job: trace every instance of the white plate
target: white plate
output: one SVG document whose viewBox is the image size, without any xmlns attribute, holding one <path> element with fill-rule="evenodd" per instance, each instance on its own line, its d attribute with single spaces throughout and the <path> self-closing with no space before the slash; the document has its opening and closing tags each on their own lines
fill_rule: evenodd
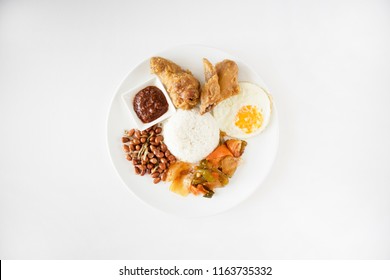
<svg viewBox="0 0 390 280">
<path fill-rule="evenodd" d="M 122 149 L 121 138 L 124 130 L 135 127 L 124 104 L 121 99 L 121 95 L 130 89 L 153 77 L 150 73 L 148 57 L 131 71 L 119 86 L 112 101 L 108 117 L 107 134 L 108 147 L 113 164 L 119 175 L 130 191 L 143 201 L 156 208 L 172 214 L 188 217 L 195 217 L 213 215 L 227 210 L 238 204 L 250 196 L 262 183 L 271 169 L 277 151 L 279 134 L 277 112 L 274 104 L 271 120 L 267 128 L 259 135 L 247 140 L 248 144 L 242 159 L 242 163 L 227 186 L 216 190 L 215 195 L 210 199 L 191 195 L 183 197 L 169 191 L 169 183 L 153 184 L 151 176 L 142 176 L 135 175 L 133 165 L 125 159 L 125 155 Z M 255 83 L 262 87 L 267 89 L 261 78 L 248 66 L 241 61 L 222 51 L 212 48 L 194 45 L 188 45 L 174 48 L 155 54 L 174 61 L 185 69 L 189 69 L 199 80 L 203 84 L 204 80 L 202 58 L 208 58 L 212 63 L 216 63 L 226 58 L 236 61 L 239 68 L 239 81 L 247 81 Z"/>
</svg>

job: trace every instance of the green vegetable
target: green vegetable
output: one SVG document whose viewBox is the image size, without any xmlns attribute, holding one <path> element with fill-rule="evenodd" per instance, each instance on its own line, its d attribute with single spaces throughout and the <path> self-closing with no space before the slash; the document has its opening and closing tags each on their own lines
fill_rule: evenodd
<svg viewBox="0 0 390 280">
<path fill-rule="evenodd" d="M 208 182 L 214 182 L 215 180 L 215 178 L 213 176 L 211 171 L 207 169 L 199 169 L 198 171 L 204 179 Z"/>
<path fill-rule="evenodd" d="M 200 178 L 193 178 L 192 182 L 191 180 L 191 185 L 196 186 L 199 184 L 202 184 L 206 182 L 206 180 L 202 177 L 198 177 Z"/>
<path fill-rule="evenodd" d="M 213 191 L 207 187 L 205 186 L 202 187 L 206 190 L 206 192 L 203 196 L 203 197 L 208 198 L 212 198 L 213 194 L 214 196 L 214 191 Z"/>
<path fill-rule="evenodd" d="M 219 180 L 222 186 L 224 186 L 228 184 L 229 183 L 229 179 L 227 175 L 222 172 L 218 170 L 219 176 Z"/>
</svg>

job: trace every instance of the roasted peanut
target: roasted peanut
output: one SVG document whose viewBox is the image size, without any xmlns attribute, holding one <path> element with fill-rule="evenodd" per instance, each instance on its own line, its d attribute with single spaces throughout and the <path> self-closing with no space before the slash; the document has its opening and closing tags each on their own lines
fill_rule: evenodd
<svg viewBox="0 0 390 280">
<path fill-rule="evenodd" d="M 131 137 L 134 135 L 135 129 L 130 129 L 127 133 L 128 136 Z"/>
<path fill-rule="evenodd" d="M 166 168 L 166 164 L 165 164 L 161 162 L 159 165 L 159 167 L 160 169 L 165 170 Z"/>
<path fill-rule="evenodd" d="M 146 166 L 145 166 L 141 164 L 137 165 L 137 166 L 141 171 L 146 169 Z"/>
<path fill-rule="evenodd" d="M 159 158 L 161 158 L 165 156 L 163 152 L 159 152 L 155 155 Z"/>
<path fill-rule="evenodd" d="M 176 161 L 176 160 L 175 156 L 171 155 L 169 155 L 168 159 L 170 159 L 168 160 L 172 162 Z"/>
<path fill-rule="evenodd" d="M 162 181 L 165 181 L 167 178 L 167 170 L 165 170 L 161 175 L 160 177 Z"/>
<path fill-rule="evenodd" d="M 158 135 L 158 137 L 157 135 L 154 141 L 156 144 L 160 144 L 161 141 L 163 141 L 163 136 L 162 135 Z"/>
<path fill-rule="evenodd" d="M 155 184 L 159 183 L 161 180 L 162 179 L 158 177 L 154 179 L 153 182 Z"/>
</svg>

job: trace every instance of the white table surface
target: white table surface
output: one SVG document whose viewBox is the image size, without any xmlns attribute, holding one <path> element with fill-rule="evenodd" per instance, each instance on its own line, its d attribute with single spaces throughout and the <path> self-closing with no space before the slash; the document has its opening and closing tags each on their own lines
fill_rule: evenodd
<svg viewBox="0 0 390 280">
<path fill-rule="evenodd" d="M 390 1 L 87 1 L 1 0 L 0 8 L 0 259 L 244 259 L 390 259 Z M 263 78 L 271 90 L 278 108 L 280 125 L 280 144 L 278 156 L 270 175 L 253 196 L 235 208 L 216 216 L 198 219 L 184 219 L 162 213 L 142 203 L 128 191 L 111 164 L 106 143 L 106 120 L 110 103 L 116 88 L 123 78 L 136 64 L 157 52 L 173 46 L 190 43 L 202 44 L 219 48 L 249 63 Z"/>
</svg>

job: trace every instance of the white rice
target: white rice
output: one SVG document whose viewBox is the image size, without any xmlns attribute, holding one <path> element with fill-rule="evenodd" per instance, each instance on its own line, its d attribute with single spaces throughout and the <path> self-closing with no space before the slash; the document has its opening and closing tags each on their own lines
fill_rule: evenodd
<svg viewBox="0 0 390 280">
<path fill-rule="evenodd" d="M 174 156 L 182 161 L 193 163 L 195 163 L 203 159 L 215 149 L 219 142 L 219 128 L 217 122 L 211 114 L 207 113 L 201 116 L 198 109 L 186 110 L 182 110 L 178 109 L 176 113 L 172 117 L 168 119 L 163 128 L 164 141 L 168 148 Z"/>
</svg>

